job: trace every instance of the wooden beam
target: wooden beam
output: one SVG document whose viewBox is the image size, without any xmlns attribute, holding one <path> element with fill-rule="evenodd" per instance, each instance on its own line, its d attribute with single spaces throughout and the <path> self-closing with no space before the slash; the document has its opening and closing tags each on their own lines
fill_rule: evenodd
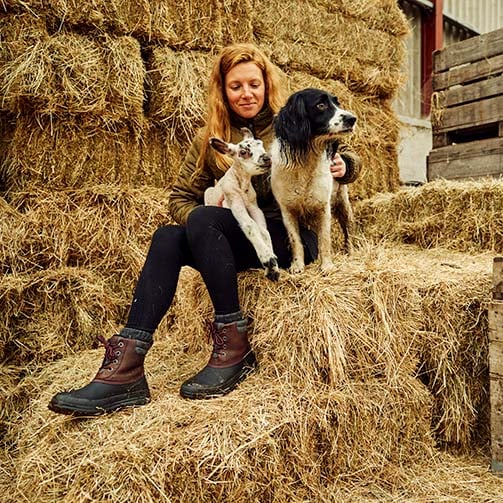
<svg viewBox="0 0 503 503">
<path fill-rule="evenodd" d="M 489 139 L 451 145 L 444 147 L 433 149 L 429 154 L 427 158 L 427 180 L 430 181 L 439 178 L 446 178 L 451 180 L 458 179 L 473 179 L 489 177 L 499 178 L 503 177 L 503 138 L 493 138 Z"/>
<path fill-rule="evenodd" d="M 483 59 L 466 66 L 460 66 L 444 72 L 434 73 L 433 78 L 433 89 L 437 91 L 452 87 L 459 84 L 464 84 L 501 74 L 503 71 L 503 54 Z"/>
<path fill-rule="evenodd" d="M 491 419 L 491 466 L 493 473 L 503 476 L 503 299 L 503 257 L 495 257 L 493 265 L 493 301 L 489 307 L 489 364 Z"/>
<path fill-rule="evenodd" d="M 423 116 L 429 115 L 431 106 L 432 85 L 433 57 L 434 52 L 440 50 L 443 44 L 443 0 L 433 0 L 433 11 L 422 10 L 422 14 L 421 33 L 422 41 L 421 45 L 422 49 L 421 54 L 421 82 L 422 98 L 421 109 Z"/>
<path fill-rule="evenodd" d="M 503 121 L 503 95 L 472 102 L 444 109 L 440 117 L 436 121 L 432 121 L 435 127 L 434 132 L 439 133 L 450 131 L 460 131 L 466 128 L 488 125 L 493 123 L 495 132 L 492 136 L 497 136 L 498 127 L 498 123 Z"/>
<path fill-rule="evenodd" d="M 434 71 L 439 72 L 447 70 L 453 67 L 496 56 L 502 53 L 503 41 L 503 28 L 472 38 L 457 42 L 449 45 L 434 57 Z"/>
</svg>

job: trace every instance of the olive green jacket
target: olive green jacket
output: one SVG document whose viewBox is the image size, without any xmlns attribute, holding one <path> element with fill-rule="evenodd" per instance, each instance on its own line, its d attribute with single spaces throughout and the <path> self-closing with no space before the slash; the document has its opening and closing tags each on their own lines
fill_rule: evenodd
<svg viewBox="0 0 503 503">
<path fill-rule="evenodd" d="M 204 169 L 197 176 L 193 178 L 203 139 L 203 130 L 199 130 L 181 166 L 180 170 L 169 197 L 169 210 L 173 219 L 180 224 L 184 225 L 190 212 L 196 207 L 204 204 L 204 192 L 225 174 L 217 165 L 213 150 L 209 148 L 204 164 Z M 255 137 L 262 140 L 266 149 L 269 150 L 273 139 L 273 132 L 272 123 L 273 115 L 270 109 L 265 109 L 252 120 L 243 119 L 237 116 L 231 116 L 231 143 L 239 143 L 243 137 L 240 128 L 247 127 L 254 133 Z M 274 216 L 280 218 L 280 212 L 271 192 L 269 174 L 254 176 L 252 182 L 257 194 L 257 201 L 266 216 Z M 357 177 L 360 170 L 360 159 L 355 153 L 346 149 L 342 144 L 339 151 L 346 164 L 347 171 L 344 177 L 337 179 L 339 183 L 352 183 Z"/>
</svg>

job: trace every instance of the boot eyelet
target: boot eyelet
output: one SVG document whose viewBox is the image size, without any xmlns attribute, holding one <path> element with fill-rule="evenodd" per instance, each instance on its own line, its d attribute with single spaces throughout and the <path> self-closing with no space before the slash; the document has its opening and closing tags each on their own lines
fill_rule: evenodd
<svg viewBox="0 0 503 503">
<path fill-rule="evenodd" d="M 115 359 L 114 358 L 113 363 L 117 364 L 119 362 L 117 361 L 119 360 Z"/>
<path fill-rule="evenodd" d="M 121 352 L 117 350 L 115 353 L 116 356 L 120 356 L 121 354 Z"/>
<path fill-rule="evenodd" d="M 226 352 L 224 351 L 220 353 L 222 357 L 225 357 L 226 356 Z"/>
<path fill-rule="evenodd" d="M 118 344 L 118 346 L 122 348 L 123 346 L 124 348 L 124 344 L 121 340 Z"/>
<path fill-rule="evenodd" d="M 228 340 L 226 335 L 225 337 L 224 335 L 223 340 L 226 341 Z"/>
<path fill-rule="evenodd" d="M 223 346 L 224 349 L 227 349 L 227 345 L 225 343 Z"/>
</svg>

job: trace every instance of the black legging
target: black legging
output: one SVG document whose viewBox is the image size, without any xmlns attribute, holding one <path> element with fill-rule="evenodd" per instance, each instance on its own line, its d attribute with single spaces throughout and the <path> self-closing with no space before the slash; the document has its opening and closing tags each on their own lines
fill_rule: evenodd
<svg viewBox="0 0 503 503">
<path fill-rule="evenodd" d="M 171 225 L 158 228 L 154 233 L 146 260 L 136 287 L 126 327 L 153 333 L 171 305 L 182 266 L 191 266 L 199 271 L 205 283 L 214 307 L 215 315 L 223 315 L 240 311 L 237 282 L 237 271 L 261 267 L 254 248 L 241 230 L 230 210 L 224 208 L 209 206 L 196 207 L 190 214 L 186 226 Z M 280 268 L 287 268 L 292 260 L 286 231 L 280 219 L 267 219 L 267 223 Z M 302 234 L 304 242 L 306 264 L 315 259 L 317 254 L 317 242 L 314 233 L 303 229 Z"/>
</svg>

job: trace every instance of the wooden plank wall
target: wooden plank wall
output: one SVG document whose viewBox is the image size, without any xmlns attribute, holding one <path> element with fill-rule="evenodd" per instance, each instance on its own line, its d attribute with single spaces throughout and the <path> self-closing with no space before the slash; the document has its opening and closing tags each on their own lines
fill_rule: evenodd
<svg viewBox="0 0 503 503">
<path fill-rule="evenodd" d="M 428 157 L 428 179 L 442 178 L 455 179 L 475 178 L 485 176 L 503 177 L 503 28 L 480 36 L 474 37 L 452 45 L 434 53 L 433 96 L 432 118 L 433 148 Z"/>
<path fill-rule="evenodd" d="M 490 386 L 491 418 L 491 465 L 493 473 L 503 476 L 503 257 L 496 257 L 494 260 L 493 273 L 493 301 L 490 305 L 489 310 L 489 364 Z"/>
</svg>

